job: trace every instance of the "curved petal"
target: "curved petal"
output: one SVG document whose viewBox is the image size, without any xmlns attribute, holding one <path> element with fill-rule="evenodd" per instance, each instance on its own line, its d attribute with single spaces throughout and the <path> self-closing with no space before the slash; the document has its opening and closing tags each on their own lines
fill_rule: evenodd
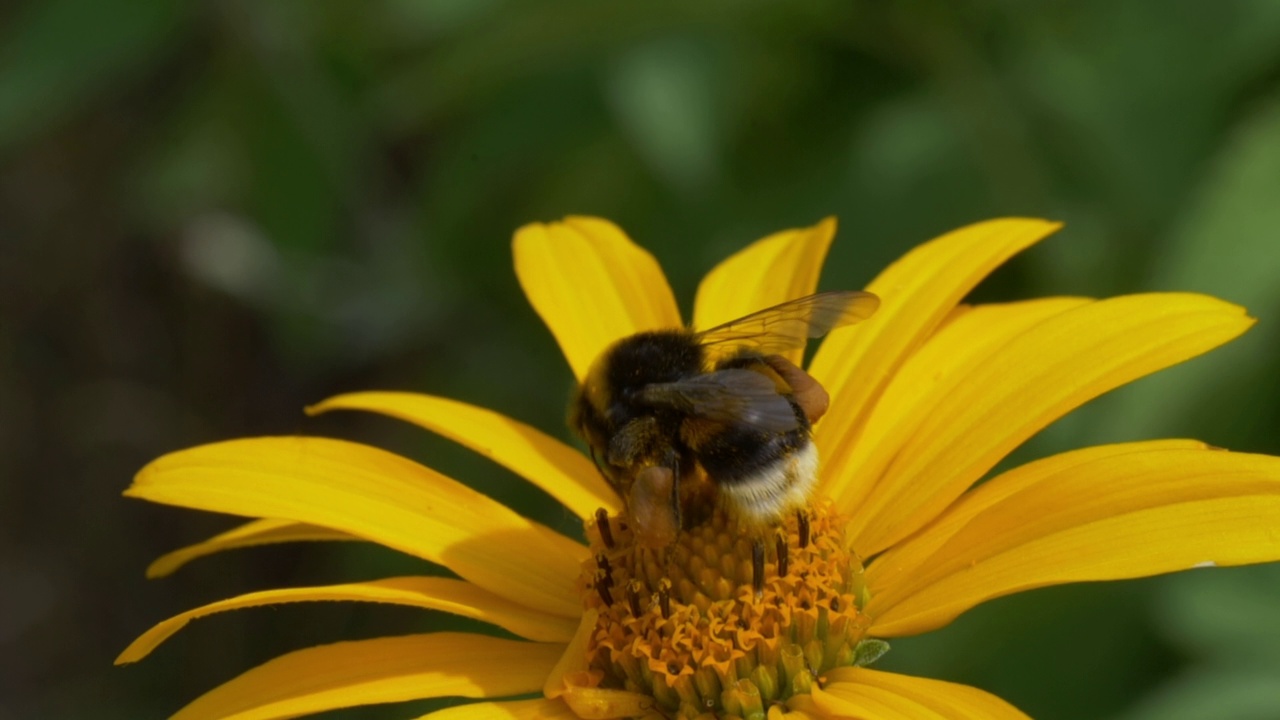
<svg viewBox="0 0 1280 720">
<path fill-rule="evenodd" d="M 559 698 L 571 686 L 565 679 L 572 674 L 588 671 L 588 645 L 598 622 L 598 611 L 589 609 L 584 612 L 578 625 L 556 665 L 548 675 L 543 687 L 543 696 L 552 699 Z"/>
<path fill-rule="evenodd" d="M 696 294 L 693 326 L 699 329 L 707 329 L 789 300 L 810 295 L 816 291 L 823 262 L 836 231 L 836 218 L 828 217 L 812 227 L 788 230 L 771 235 L 752 244 L 721 262 L 703 279 Z M 799 366 L 803 358 L 804 348 L 798 348 L 784 355 Z"/>
<path fill-rule="evenodd" d="M 1274 561 L 1280 558 L 1280 458 L 1207 449 L 1165 449 L 1103 457 L 1051 474 L 994 502 L 972 518 L 914 571 L 909 592 L 873 595 L 866 611 L 874 619 L 871 632 L 878 636 L 911 635 L 939 627 L 980 602 L 1019 591 L 1060 583 L 1132 578 L 1213 565 L 1224 566 Z"/>
<path fill-rule="evenodd" d="M 527 298 L 554 335 L 579 381 L 583 379 L 593 360 L 614 340 L 642 331 L 682 326 L 679 310 L 664 274 L 653 256 L 635 244 L 614 224 L 599 218 L 571 216 L 561 222 L 528 224 L 516 231 L 513 246 L 516 273 Z"/>
<path fill-rule="evenodd" d="M 466 704 L 440 710 L 421 716 L 415 720 L 581 720 L 562 700 L 537 699 L 501 702 L 482 702 Z"/>
<path fill-rule="evenodd" d="M 494 624 L 530 640 L 565 643 L 573 637 L 576 624 L 570 619 L 541 613 L 497 596 L 464 581 L 435 577 L 398 577 L 361 583 L 281 589 L 250 593 L 205 605 L 170 618 L 158 624 L 139 637 L 115 659 L 117 665 L 139 661 L 192 620 L 225 611 L 297 602 L 329 601 L 376 602 L 444 611 Z"/>
<path fill-rule="evenodd" d="M 831 394 L 831 410 L 814 431 L 821 447 L 840 447 L 855 441 L 871 408 L 898 366 L 935 331 L 957 304 L 983 278 L 1010 257 L 1056 231 L 1062 224 L 1042 220 L 1013 218 L 988 221 L 961 228 L 915 248 L 882 272 L 866 289 L 880 297 L 881 304 L 875 316 L 860 324 L 856 331 L 835 334 L 823 341 L 814 358 L 809 371 Z"/>
<path fill-rule="evenodd" d="M 1049 317 L 1088 303 L 1088 299 L 1063 297 L 1003 304 L 960 306 L 934 336 L 904 362 L 870 412 L 860 437 L 854 442 L 831 448 L 821 447 L 825 493 L 841 508 L 859 508 L 887 467 L 936 403 L 940 392 L 949 392 L 952 379 L 985 362 L 1009 340 Z"/>
<path fill-rule="evenodd" d="M 620 689 L 601 688 L 590 686 L 569 686 L 561 697 L 579 718 L 586 720 L 607 720 L 641 718 L 645 720 L 660 720 L 663 716 L 655 712 L 656 702 L 652 696 Z"/>
<path fill-rule="evenodd" d="M 826 720 L 830 715 L 817 707 L 809 695 L 794 695 L 783 705 L 773 705 L 768 708 L 767 720 Z"/>
<path fill-rule="evenodd" d="M 1254 323 L 1240 307 L 1201 295 L 1170 293 L 1126 296 L 1096 302 L 1049 317 L 1004 345 L 990 359 L 954 376 L 935 391 L 936 403 L 921 407 L 921 421 L 861 505 L 851 527 L 855 550 L 867 558 L 921 528 L 1024 440 L 1082 403 L 1132 380 L 1199 355 L 1240 335 Z"/>
<path fill-rule="evenodd" d="M 210 691 L 180 710 L 171 720 L 277 720 L 341 708 L 446 696 L 483 698 L 508 696 L 536 691 L 564 646 L 554 644 L 524 642 L 460 633 L 439 633 L 336 643 L 292 652 L 259 666 Z"/>
<path fill-rule="evenodd" d="M 838 668 L 827 673 L 828 684 L 822 689 L 814 688 L 814 703 L 836 717 L 848 717 L 863 720 L 1031 720 L 1028 716 L 994 695 L 970 686 L 861 668 Z"/>
<path fill-rule="evenodd" d="M 909 595 L 924 582 L 919 567 L 961 530 L 977 515 L 1013 494 L 1065 472 L 1076 472 L 1081 467 L 1100 460 L 1107 461 L 1127 454 L 1166 450 L 1203 450 L 1209 446 L 1197 440 L 1173 439 L 1125 443 L 1097 446 L 1061 453 L 1014 468 L 970 490 L 938 518 L 910 538 L 886 550 L 867 566 L 865 576 L 869 592 L 882 604 L 888 606 Z"/>
<path fill-rule="evenodd" d="M 453 440 L 495 461 L 549 493 L 581 518 L 589 518 L 602 506 L 612 515 L 621 510 L 621 501 L 590 460 L 573 448 L 534 428 L 492 411 L 448 399 L 415 393 L 397 392 L 361 392 L 336 396 L 305 409 L 311 415 L 337 409 L 362 410 L 384 414 L 412 423 Z"/>
<path fill-rule="evenodd" d="M 328 528 L 288 520 L 270 519 L 259 519 L 241 525 L 201 542 L 186 546 L 165 554 L 151 563 L 146 570 L 146 576 L 151 579 L 164 577 L 174 572 L 192 560 L 222 551 L 260 545 L 300 541 L 355 541 L 360 539 L 349 534 Z"/>
<path fill-rule="evenodd" d="M 549 613 L 576 618 L 582 612 L 573 587 L 587 548 L 428 468 L 388 452 L 360 444 L 319 437 L 282 437 L 231 440 L 164 455 L 142 469 L 125 495 L 155 502 L 239 515 L 281 518 L 328 527 L 445 565 L 464 578 L 503 597 Z"/>
</svg>

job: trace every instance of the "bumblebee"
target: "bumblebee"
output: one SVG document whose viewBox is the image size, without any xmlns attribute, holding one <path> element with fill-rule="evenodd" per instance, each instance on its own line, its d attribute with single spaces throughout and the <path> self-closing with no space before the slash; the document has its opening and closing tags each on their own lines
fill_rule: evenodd
<svg viewBox="0 0 1280 720">
<path fill-rule="evenodd" d="M 806 503 L 816 481 L 818 457 L 811 439 L 811 426 L 826 411 L 828 396 L 817 380 L 778 353 L 803 346 L 810 339 L 871 316 L 880 305 L 877 296 L 856 290 L 811 294 L 706 330 L 676 329 L 644 332 L 618 340 L 598 357 L 575 394 L 570 410 L 570 426 L 584 441 L 603 476 L 625 500 L 637 544 L 656 549 L 672 544 L 680 530 L 696 526 L 719 507 L 749 526 L 769 526 Z"/>
</svg>

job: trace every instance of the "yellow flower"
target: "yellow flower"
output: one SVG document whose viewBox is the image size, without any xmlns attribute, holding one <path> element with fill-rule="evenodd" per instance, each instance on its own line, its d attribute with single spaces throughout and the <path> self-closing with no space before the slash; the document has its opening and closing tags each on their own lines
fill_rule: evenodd
<svg viewBox="0 0 1280 720">
<path fill-rule="evenodd" d="M 959 302 L 989 271 L 1059 227 L 1040 220 L 1004 219 L 969 226 L 915 248 L 868 286 L 883 302 L 874 318 L 825 339 L 808 370 L 831 393 L 831 409 L 814 431 L 823 466 L 807 529 L 791 518 L 770 582 L 759 599 L 742 576 L 743 548 L 720 518 L 682 534 L 672 560 L 656 568 L 648 551 L 620 551 L 595 515 L 625 510 L 586 456 L 546 434 L 496 413 L 443 398 L 392 392 L 355 393 L 326 400 L 308 412 L 355 409 L 396 416 L 464 444 L 530 480 L 584 520 L 591 547 L 567 538 L 420 464 L 371 447 L 322 437 L 237 439 L 169 454 L 141 470 L 127 496 L 258 519 L 156 561 L 148 574 L 165 575 L 195 557 L 231 548 L 296 540 L 368 540 L 441 564 L 461 578 L 401 577 L 372 582 L 264 591 L 217 602 L 169 619 L 137 639 L 116 662 L 136 662 L 192 619 L 230 609 L 298 601 L 347 600 L 411 605 L 481 619 L 523 640 L 445 632 L 340 643 L 296 651 L 255 668 L 197 699 L 174 718 L 284 719 L 342 707 L 452 695 L 481 700 L 428 715 L 438 720 L 467 718 L 686 717 L 701 712 L 757 718 L 1024 718 L 1013 706 L 977 688 L 864 668 L 886 638 L 929 632 L 988 599 L 1051 584 L 1138 577 L 1199 567 L 1268 562 L 1280 556 L 1280 458 L 1228 452 L 1191 440 L 1162 440 L 1087 448 L 1045 458 L 975 484 L 1021 442 L 1077 406 L 1124 383 L 1205 352 L 1243 333 L 1253 322 L 1239 306 L 1194 294 L 1143 294 L 1100 300 L 1068 297 L 970 307 Z M 572 217 L 560 223 L 527 225 L 515 234 L 515 263 L 520 282 L 581 380 L 596 355 L 620 336 L 682 325 L 670 288 L 655 260 L 604 219 Z M 699 287 L 692 324 L 705 328 L 813 291 L 836 224 L 828 221 L 761 240 L 715 268 Z"/>
</svg>

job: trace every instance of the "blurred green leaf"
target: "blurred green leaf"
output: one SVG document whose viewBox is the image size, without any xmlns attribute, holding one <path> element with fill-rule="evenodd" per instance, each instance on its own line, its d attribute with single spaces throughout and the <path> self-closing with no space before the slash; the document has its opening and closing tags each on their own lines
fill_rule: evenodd
<svg viewBox="0 0 1280 720">
<path fill-rule="evenodd" d="M 1280 172 L 1280 100 L 1262 106 L 1235 130 L 1199 186 L 1199 191 L 1151 264 L 1150 288 L 1208 293 L 1243 305 L 1265 321 L 1226 348 L 1125 389 L 1122 403 L 1113 404 L 1097 429 L 1098 437 L 1153 437 L 1189 431 L 1203 406 L 1210 400 L 1222 414 L 1239 413 L 1245 405 L 1239 395 L 1224 399 L 1222 382 L 1235 379 L 1237 386 L 1255 394 L 1259 385 L 1275 390 L 1275 358 L 1269 349 L 1277 346 L 1280 311 Z"/>
<path fill-rule="evenodd" d="M 1155 617 L 1163 634 L 1191 653 L 1201 663 L 1216 661 L 1237 663 L 1244 659 L 1269 658 L 1280 666 L 1280 613 L 1275 612 L 1280 595 L 1280 568 L 1273 565 L 1186 573 L 1168 580 L 1155 605 Z"/>
<path fill-rule="evenodd" d="M 1280 673 L 1280 666 L 1269 669 L 1264 667 L 1196 673 L 1182 678 L 1154 691 L 1133 709 L 1122 716 L 1124 720 L 1274 720 L 1280 707 L 1280 684 L 1276 681 Z"/>
<path fill-rule="evenodd" d="M 175 44 L 184 31 L 185 17 L 191 6 L 177 0 L 124 0 L 120 2 L 100 2 L 96 0 L 44 0 L 26 3 L 6 29 L 0 48 L 0 156 L 7 154 L 32 135 L 62 123 L 72 113 L 139 70 Z"/>
<path fill-rule="evenodd" d="M 702 194 L 721 172 L 723 144 L 724 82 L 720 77 L 709 47 L 692 39 L 678 37 L 636 48 L 620 59 L 609 76 L 607 90 L 613 101 L 618 122 L 631 135 L 638 150 L 655 171 L 678 191 Z"/>
</svg>

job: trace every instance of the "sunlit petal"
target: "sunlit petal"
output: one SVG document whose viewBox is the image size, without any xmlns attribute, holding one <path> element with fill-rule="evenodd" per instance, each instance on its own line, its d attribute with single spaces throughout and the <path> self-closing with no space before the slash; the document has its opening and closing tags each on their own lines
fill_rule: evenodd
<svg viewBox="0 0 1280 720">
<path fill-rule="evenodd" d="M 496 412 L 448 399 L 408 392 L 362 392 L 336 396 L 308 408 L 309 415 L 336 409 L 350 409 L 377 412 L 407 421 L 456 441 L 506 467 L 549 493 L 581 518 L 591 517 L 601 506 L 614 515 L 621 509 L 621 502 L 589 459 L 580 452 L 548 435 Z"/>
<path fill-rule="evenodd" d="M 908 358 L 874 406 L 860 435 L 855 441 L 832 447 L 821 446 L 824 468 L 824 492 L 842 508 L 859 508 L 885 469 L 933 409 L 941 393 L 949 392 L 954 378 L 972 370 L 976 365 L 989 361 L 1009 340 L 1049 317 L 1090 302 L 1081 298 L 1047 298 L 1040 300 L 959 308 L 921 349 Z"/>
<path fill-rule="evenodd" d="M 813 697 L 816 704 L 836 717 L 857 718 L 861 720 L 1030 720 L 1026 715 L 994 695 L 969 686 L 924 678 L 852 667 L 835 669 L 827 673 L 828 684 L 822 689 L 815 689 Z"/>
<path fill-rule="evenodd" d="M 1131 578 L 1212 565 L 1221 566 L 1280 561 L 1280 458 L 1210 449 L 1164 449 L 1099 457 L 1090 462 L 1068 466 L 1004 497 L 999 486 L 991 492 L 999 499 L 974 516 L 908 576 L 896 580 L 906 589 L 872 597 L 866 612 L 874 619 L 873 634 L 884 636 L 915 634 L 939 627 L 978 603 L 1015 592 L 1060 583 Z"/>
<path fill-rule="evenodd" d="M 958 229 L 912 250 L 885 270 L 866 289 L 880 296 L 881 304 L 875 316 L 849 331 L 834 334 L 821 343 L 809 371 L 831 393 L 832 409 L 815 430 L 821 447 L 833 448 L 854 442 L 874 402 L 903 361 L 925 341 L 971 289 L 1008 258 L 1057 230 L 1061 224 L 1042 220 L 1014 218 L 984 222 Z"/>
<path fill-rule="evenodd" d="M 794 695 L 787 700 L 785 706 L 774 705 L 769 708 L 769 714 L 766 720 L 824 720 L 832 716 L 819 708 L 813 701 L 811 696 L 806 694 Z"/>
<path fill-rule="evenodd" d="M 986 362 L 978 363 L 934 390 L 935 401 L 859 508 L 853 522 L 854 548 L 867 558 L 921 528 L 1025 439 L 1084 402 L 1142 376 L 1199 355 L 1238 336 L 1254 323 L 1240 307 L 1206 296 L 1170 293 L 1127 296 L 1099 301 L 1052 316 L 1009 341 Z"/>
<path fill-rule="evenodd" d="M 1028 463 L 1008 471 L 970 490 L 940 516 L 912 537 L 890 548 L 874 559 L 866 569 L 866 579 L 877 602 L 887 606 L 908 595 L 917 586 L 911 580 L 920 576 L 919 567 L 980 513 L 1014 494 L 1063 472 L 1074 471 L 1093 462 L 1110 460 L 1126 454 L 1166 450 L 1202 450 L 1209 446 L 1197 440 L 1173 439 L 1096 446 L 1062 453 Z"/>
<path fill-rule="evenodd" d="M 480 702 L 466 704 L 440 710 L 421 716 L 415 720 L 581 720 L 562 700 L 537 699 L 501 702 Z"/>
<path fill-rule="evenodd" d="M 583 686 L 569 687 L 561 697 L 580 719 L 585 720 L 607 720 L 653 716 L 655 701 L 649 696 L 624 690 Z"/>
<path fill-rule="evenodd" d="M 158 558 L 149 565 L 146 571 L 147 578 L 159 578 L 171 574 L 192 560 L 226 550 L 270 544 L 300 541 L 352 541 L 362 539 L 333 529 L 288 520 L 270 519 L 261 519 L 248 522 L 201 542 L 186 546 L 170 552 Z"/>
<path fill-rule="evenodd" d="M 836 230 L 836 220 L 829 217 L 811 227 L 779 232 L 756 242 L 717 265 L 701 282 L 696 296 L 694 310 L 694 327 L 704 330 L 792 299 L 807 296 L 816 291 L 823 262 Z M 803 347 L 784 353 L 798 365 L 803 357 Z"/>
<path fill-rule="evenodd" d="M 595 630 L 599 612 L 593 609 L 585 611 L 562 656 L 548 676 L 543 688 L 543 695 L 548 698 L 558 698 L 569 688 L 564 679 L 575 673 L 588 671 L 588 645 Z"/>
<path fill-rule="evenodd" d="M 501 596 L 553 614 L 577 618 L 581 609 L 573 586 L 586 548 L 521 516 L 484 495 L 405 458 L 365 445 L 319 437 L 283 437 L 234 440 L 168 454 L 145 467 L 125 494 L 155 502 L 239 515 L 288 519 L 336 529 L 445 565 L 466 579 Z"/>
<path fill-rule="evenodd" d="M 304 649 L 276 658 L 245 673 L 203 695 L 173 716 L 171 720 L 277 720 L 348 707 L 450 696 L 481 698 L 510 696 L 535 691 L 563 649 L 563 645 L 515 641 L 460 633 L 438 633 L 339 643 Z"/>
<path fill-rule="evenodd" d="M 528 224 L 516 231 L 513 245 L 516 273 L 526 296 L 556 338 L 576 377 L 581 381 L 593 360 L 614 340 L 645 330 L 679 327 L 682 323 L 670 286 L 654 257 L 631 241 L 617 226 L 600 218 L 571 216 L 561 222 Z"/>
<path fill-rule="evenodd" d="M 134 641 L 116 660 L 116 664 L 137 662 L 192 620 L 225 611 L 297 602 L 328 601 L 373 602 L 410 606 L 428 610 L 438 610 L 491 623 L 531 640 L 566 643 L 574 634 L 573 620 L 539 612 L 497 596 L 464 581 L 435 577 L 400 577 L 360 583 L 280 589 L 250 593 L 216 602 L 185 612 L 159 623 Z"/>
</svg>

